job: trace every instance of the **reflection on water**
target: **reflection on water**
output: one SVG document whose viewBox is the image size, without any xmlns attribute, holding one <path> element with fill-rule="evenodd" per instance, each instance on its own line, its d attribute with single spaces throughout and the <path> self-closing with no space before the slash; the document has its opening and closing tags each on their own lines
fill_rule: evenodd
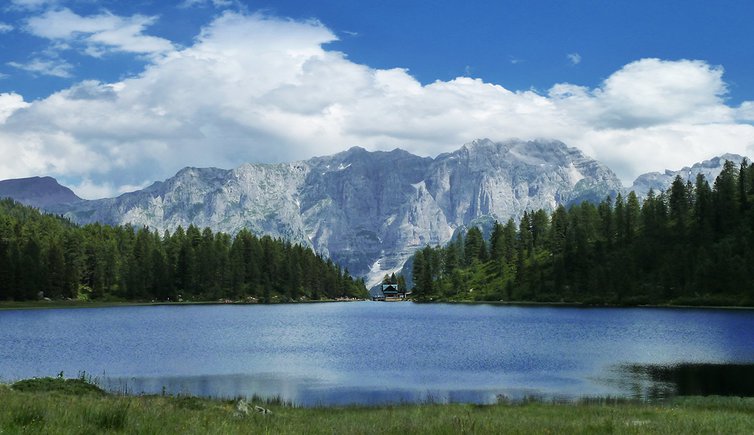
<svg viewBox="0 0 754 435">
<path fill-rule="evenodd" d="M 247 397 L 251 394 L 268 399 L 276 399 L 302 406 L 365 404 L 374 405 L 396 403 L 465 403 L 492 404 L 502 400 L 515 402 L 532 398 L 569 401 L 590 397 L 586 391 L 584 394 L 552 391 L 547 393 L 535 388 L 516 388 L 501 386 L 490 388 L 437 387 L 424 389 L 415 387 L 339 385 L 333 385 L 312 377 L 283 376 L 273 373 L 254 375 L 239 374 L 233 375 L 106 378 L 97 381 L 107 390 L 135 394 L 197 395 L 206 397 L 225 398 Z M 675 396 L 707 396 L 712 395 L 754 397 L 754 364 L 706 364 L 685 363 L 669 365 L 623 364 L 608 369 L 606 375 L 594 378 L 595 383 L 610 387 L 609 394 L 641 400 L 662 399 Z"/>
<path fill-rule="evenodd" d="M 683 396 L 708 396 L 712 395 L 727 396 L 754 397 L 754 364 L 710 364 L 686 363 L 669 365 L 622 365 L 615 371 L 619 375 L 613 381 L 620 383 L 621 387 L 631 392 L 635 398 L 646 399 L 655 399 L 678 395 Z"/>
<path fill-rule="evenodd" d="M 311 406 L 361 404 L 375 405 L 397 403 L 468 403 L 489 404 L 496 403 L 501 396 L 511 400 L 519 400 L 536 395 L 536 391 L 523 389 L 519 390 L 444 388 L 428 389 L 422 390 L 413 388 L 342 386 L 326 385 L 314 378 L 297 378 L 283 377 L 272 374 L 260 375 L 239 375 L 226 375 L 177 377 L 156 377 L 104 378 L 95 381 L 109 391 L 132 394 L 196 395 L 205 397 L 228 398 L 248 397 L 252 394 L 258 397 L 270 400 L 278 400 L 300 406 Z"/>
</svg>

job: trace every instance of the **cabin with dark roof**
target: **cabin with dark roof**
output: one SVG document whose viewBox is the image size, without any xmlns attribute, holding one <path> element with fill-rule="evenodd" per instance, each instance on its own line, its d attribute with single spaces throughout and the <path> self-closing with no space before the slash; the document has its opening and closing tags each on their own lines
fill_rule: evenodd
<svg viewBox="0 0 754 435">
<path fill-rule="evenodd" d="M 382 284 L 382 293 L 385 300 L 402 300 L 406 298 L 406 291 L 399 288 L 398 284 Z"/>
</svg>

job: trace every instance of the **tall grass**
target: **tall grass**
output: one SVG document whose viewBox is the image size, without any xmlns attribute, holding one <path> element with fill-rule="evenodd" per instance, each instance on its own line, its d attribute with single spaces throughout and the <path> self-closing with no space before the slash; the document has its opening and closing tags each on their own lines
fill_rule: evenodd
<svg viewBox="0 0 754 435">
<path fill-rule="evenodd" d="M 435 434 L 544 433 L 750 433 L 754 430 L 754 398 L 716 397 L 690 397 L 650 403 L 611 399 L 591 399 L 578 403 L 555 403 L 538 400 L 490 405 L 441 404 L 401 405 L 374 407 L 296 408 L 281 404 L 250 400 L 250 404 L 271 408 L 272 414 L 258 414 L 251 405 L 247 414 L 238 412 L 236 400 L 216 400 L 187 396 L 124 396 L 108 394 L 94 394 L 78 389 L 61 390 L 54 381 L 34 384 L 39 388 L 20 391 L 8 386 L 0 386 L 0 433 L 88 434 L 117 433 L 244 434 L 248 433 L 301 434 L 367 434 L 386 433 L 403 435 L 417 433 Z M 46 391 L 41 388 L 42 384 L 52 388 Z"/>
</svg>

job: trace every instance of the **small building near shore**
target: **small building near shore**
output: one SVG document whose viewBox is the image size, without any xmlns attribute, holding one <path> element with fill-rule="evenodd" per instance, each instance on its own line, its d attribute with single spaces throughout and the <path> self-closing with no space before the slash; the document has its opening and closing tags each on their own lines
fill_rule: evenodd
<svg viewBox="0 0 754 435">
<path fill-rule="evenodd" d="M 406 298 L 406 291 L 399 288 L 398 284 L 382 284 L 382 293 L 385 299 L 386 300 L 390 299 L 391 300 L 398 300 Z"/>
</svg>

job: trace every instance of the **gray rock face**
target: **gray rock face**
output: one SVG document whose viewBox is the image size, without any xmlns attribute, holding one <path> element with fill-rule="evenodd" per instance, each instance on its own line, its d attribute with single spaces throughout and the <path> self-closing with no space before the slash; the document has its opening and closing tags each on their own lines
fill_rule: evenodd
<svg viewBox="0 0 754 435">
<path fill-rule="evenodd" d="M 525 142 L 515 141 L 496 143 L 489 140 L 477 140 L 452 153 L 438 156 L 427 179 L 428 190 L 445 212 L 449 223 L 454 227 L 464 225 L 481 216 L 491 216 L 499 220 L 518 219 L 527 211 L 541 209 L 552 210 L 560 204 L 566 205 L 587 200 L 600 200 L 619 191 L 622 185 L 614 173 L 607 167 L 558 141 L 535 141 Z"/>
<path fill-rule="evenodd" d="M 641 175 L 634 181 L 632 186 L 625 191 L 627 192 L 634 191 L 640 199 L 645 198 L 651 188 L 656 193 L 667 190 L 670 187 L 676 176 L 680 176 L 685 181 L 690 181 L 694 183 L 698 174 L 703 174 L 711 187 L 715 180 L 720 173 L 726 160 L 731 161 L 738 166 L 746 158 L 736 154 L 724 154 L 724 155 L 710 159 L 676 171 L 666 170 L 662 173 L 658 172 L 652 172 Z"/>
<path fill-rule="evenodd" d="M 309 245 L 298 203 L 299 193 L 309 169 L 307 165 L 294 163 L 277 165 L 255 164 L 245 164 L 233 170 L 226 170 L 214 168 L 184 168 L 173 177 L 163 182 L 158 182 L 142 190 L 124 194 L 116 198 L 88 201 L 69 206 L 55 207 L 51 211 L 64 214 L 75 222 L 83 223 L 98 222 L 115 225 L 130 223 L 137 226 L 147 226 L 160 232 L 193 225 L 234 234 L 244 227 L 257 234 L 266 234 Z"/>
<path fill-rule="evenodd" d="M 416 249 L 424 246 L 447 243 L 456 229 L 480 220 L 519 218 L 524 211 L 542 208 L 552 211 L 557 205 L 589 200 L 598 200 L 622 190 L 621 183 L 610 169 L 557 141 L 513 141 L 498 143 L 487 140 L 477 140 L 452 153 L 441 155 L 434 159 L 419 157 L 404 151 L 370 152 L 357 147 L 338 154 L 287 164 L 246 164 L 232 170 L 186 168 L 168 180 L 116 198 L 82 202 L 53 209 L 80 223 L 97 221 L 110 224 L 146 225 L 161 231 L 191 224 L 233 234 L 245 227 L 256 233 L 289 239 L 312 247 L 358 276 L 365 276 L 369 285 L 375 284 L 386 274 L 399 270 Z"/>
<path fill-rule="evenodd" d="M 32 178 L 12 179 L 0 181 L 0 198 L 4 198 L 9 197 L 23 204 L 39 208 L 43 208 L 59 204 L 68 204 L 80 201 L 82 200 L 68 188 L 61 185 L 53 177 L 30 177 Z"/>
</svg>

